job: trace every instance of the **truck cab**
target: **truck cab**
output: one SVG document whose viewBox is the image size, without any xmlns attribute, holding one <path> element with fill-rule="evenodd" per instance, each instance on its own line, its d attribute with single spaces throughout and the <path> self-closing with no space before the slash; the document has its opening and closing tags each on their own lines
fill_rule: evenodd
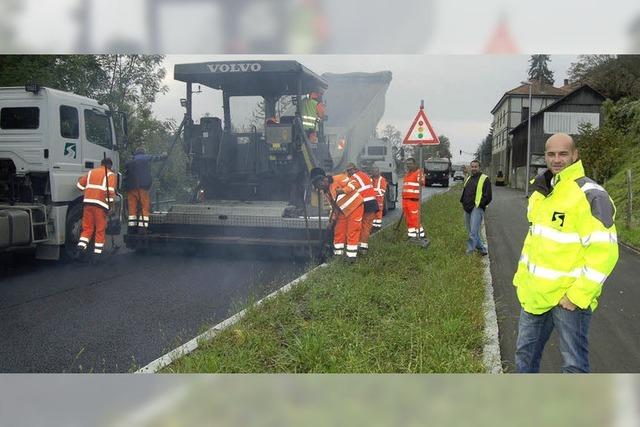
<svg viewBox="0 0 640 427">
<path fill-rule="evenodd" d="M 448 187 L 452 169 L 451 162 L 448 158 L 430 158 L 424 161 L 425 185 L 428 187 L 434 184 L 438 184 L 444 187 Z"/>
<path fill-rule="evenodd" d="M 58 259 L 62 254 L 72 255 L 80 232 L 83 193 L 76 187 L 77 180 L 92 168 L 97 167 L 105 156 L 113 159 L 114 171 L 118 171 L 119 163 L 115 127 L 111 111 L 107 106 L 89 98 L 32 84 L 23 87 L 0 87 L 0 251 L 34 248 L 38 259 Z M 117 197 L 116 208 L 111 211 L 111 222 L 118 221 L 122 198 Z"/>
<path fill-rule="evenodd" d="M 393 154 L 393 148 L 390 142 L 385 138 L 371 138 L 365 145 L 362 152 L 359 157 L 357 162 L 360 168 L 371 175 L 371 168 L 376 167 L 380 170 L 380 175 L 386 179 L 388 186 L 383 207 L 383 213 L 396 208 L 397 198 L 397 185 L 398 181 Z"/>
</svg>

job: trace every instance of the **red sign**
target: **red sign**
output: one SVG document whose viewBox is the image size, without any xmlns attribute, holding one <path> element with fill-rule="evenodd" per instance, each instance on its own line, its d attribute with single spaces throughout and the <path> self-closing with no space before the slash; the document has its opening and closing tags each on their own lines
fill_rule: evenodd
<svg viewBox="0 0 640 427">
<path fill-rule="evenodd" d="M 403 141 L 403 144 L 412 145 L 439 145 L 440 142 L 427 117 L 422 107 L 421 107 L 408 132 Z"/>
</svg>

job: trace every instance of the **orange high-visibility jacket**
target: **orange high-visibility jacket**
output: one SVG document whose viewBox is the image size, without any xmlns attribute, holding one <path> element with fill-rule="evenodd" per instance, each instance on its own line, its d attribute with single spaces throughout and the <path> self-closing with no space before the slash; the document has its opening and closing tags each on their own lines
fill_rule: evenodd
<svg viewBox="0 0 640 427">
<path fill-rule="evenodd" d="M 378 201 L 380 202 L 384 199 L 388 184 L 387 183 L 386 179 L 381 175 L 378 177 L 373 179 L 374 187 Z"/>
<path fill-rule="evenodd" d="M 362 197 L 365 202 L 370 201 L 376 201 L 376 192 L 373 187 L 373 182 L 371 178 L 364 172 L 359 170 L 352 175 L 351 176 L 351 180 L 349 184 L 346 184 L 351 188 L 357 191 Z"/>
<path fill-rule="evenodd" d="M 409 172 L 405 175 L 403 184 L 402 197 L 403 199 L 418 200 L 420 196 L 420 187 L 424 184 L 422 170 L 419 168 L 413 172 Z"/>
<path fill-rule="evenodd" d="M 93 169 L 79 179 L 77 183 L 77 188 L 84 192 L 84 203 L 96 205 L 108 210 L 109 204 L 114 201 L 115 193 L 115 189 L 117 181 L 116 175 L 111 171 L 107 169 L 108 175 L 108 186 L 105 174 L 105 167 L 101 166 Z"/>
<path fill-rule="evenodd" d="M 345 182 L 343 175 L 335 175 L 329 189 L 327 196 L 332 198 L 345 216 L 349 216 L 355 209 L 363 203 L 362 195 L 353 189 L 353 184 L 349 185 L 352 181 Z M 337 195 L 337 191 L 340 188 L 345 193 Z"/>
</svg>

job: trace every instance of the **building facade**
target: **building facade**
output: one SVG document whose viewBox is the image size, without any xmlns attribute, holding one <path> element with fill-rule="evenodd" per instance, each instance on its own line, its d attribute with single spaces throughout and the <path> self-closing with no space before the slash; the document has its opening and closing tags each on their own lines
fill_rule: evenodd
<svg viewBox="0 0 640 427">
<path fill-rule="evenodd" d="M 493 135 L 491 165 L 489 169 L 490 176 L 493 181 L 498 172 L 502 171 L 507 181 L 513 186 L 511 176 L 513 172 L 513 155 L 511 131 L 523 121 L 528 119 L 529 111 L 529 85 L 524 84 L 506 92 L 491 111 L 493 118 Z M 532 82 L 531 94 L 532 114 L 536 113 L 564 96 L 570 91 L 568 81 L 565 80 L 565 86 L 559 88 L 546 84 L 542 84 L 538 81 Z"/>
<path fill-rule="evenodd" d="M 605 98 L 597 91 L 585 84 L 577 87 L 566 95 L 531 116 L 530 177 L 534 176 L 546 167 L 544 159 L 544 146 L 547 139 L 554 133 L 561 132 L 574 136 L 578 134 L 580 126 L 587 123 L 591 124 L 595 128 L 599 128 L 602 122 L 601 106 Z M 519 188 L 524 188 L 526 173 L 526 161 L 528 122 L 526 118 L 510 132 L 512 143 L 512 186 Z"/>
</svg>

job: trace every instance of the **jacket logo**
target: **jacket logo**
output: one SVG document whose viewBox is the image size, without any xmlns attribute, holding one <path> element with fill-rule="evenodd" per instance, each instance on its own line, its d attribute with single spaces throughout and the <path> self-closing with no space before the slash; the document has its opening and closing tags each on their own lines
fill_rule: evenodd
<svg viewBox="0 0 640 427">
<path fill-rule="evenodd" d="M 559 212 L 555 212 L 555 210 L 552 216 L 552 223 L 559 221 L 560 221 L 560 227 L 563 227 L 564 225 L 565 217 L 565 213 Z"/>
</svg>

